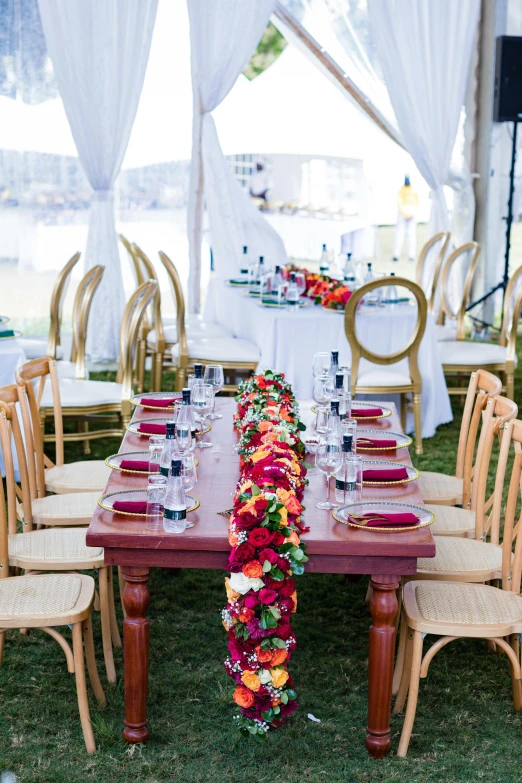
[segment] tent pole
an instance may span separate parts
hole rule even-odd
[[[343,92],[347,92],[358,105],[377,125],[391,139],[404,149],[404,145],[397,132],[380,112],[332,58],[284,6],[281,2],[277,2],[274,12],[275,19],[271,20],[284,36],[290,40],[309,56],[319,68],[329,76]]]

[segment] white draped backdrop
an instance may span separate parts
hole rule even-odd
[[[101,263],[105,268],[104,275],[92,305],[87,350],[93,360],[103,362],[117,359],[119,352],[119,333],[124,304],[124,295],[117,236],[115,230],[113,186],[119,173],[134,121],[147,65],[158,0],[38,0],[44,34],[65,109],[80,160],[93,191],[88,238],[84,256],[85,269]]]
[[[283,242],[241,189],[223,155],[211,113],[224,99],[247,64],[263,34],[275,5],[275,0],[213,0],[211,4],[204,0],[188,0],[190,25],[193,102],[193,141],[188,220],[190,261],[189,284],[189,310],[195,313],[200,311],[201,235],[203,206],[206,202],[213,253],[217,274],[231,276],[238,273],[241,262],[242,245],[247,245],[251,255],[265,255],[273,263],[285,263],[286,257]],[[263,122],[261,116],[254,121]]]
[[[406,147],[431,189],[432,206],[430,219],[429,236],[449,228],[449,218],[443,188],[449,177],[451,157],[456,138],[461,110],[464,100],[470,62],[480,11],[480,0],[376,0],[368,0],[368,4],[374,40],[392,105]]]

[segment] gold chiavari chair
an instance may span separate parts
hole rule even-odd
[[[415,430],[416,454],[422,454],[421,398],[422,380],[418,365],[418,354],[420,343],[425,332],[427,313],[427,303],[426,298],[420,286],[404,278],[389,277],[371,281],[355,291],[348,300],[345,310],[345,331],[351,350],[351,390],[353,397],[357,394],[379,395],[396,393],[401,395],[401,416],[403,429],[406,425],[407,400],[406,395],[411,394],[413,398],[413,406]],[[361,344],[357,336],[356,321],[356,313],[360,301],[372,291],[391,285],[404,287],[412,293],[417,303],[417,321],[410,340],[403,348],[389,355],[377,354]],[[407,369],[392,367],[403,360],[407,360]],[[360,368],[361,359],[371,363],[374,367]]]
[[[421,471],[419,478],[419,489],[425,503],[436,505],[437,525],[447,531],[446,535],[469,535],[475,523],[468,511],[474,508],[472,501],[472,488],[476,467],[480,462],[480,451],[476,448],[479,429],[484,427],[486,412],[490,410],[487,406],[488,400],[502,392],[502,384],[500,379],[486,370],[481,369],[471,374],[460,429],[455,475],[429,471]],[[451,508],[457,505],[462,505],[464,510]],[[464,518],[467,513],[467,523]]]
[[[171,350],[172,363],[176,370],[176,388],[181,391],[186,381],[188,367],[195,363],[214,363],[221,364],[224,369],[225,376],[229,375],[229,382],[224,385],[224,390],[231,391],[236,387],[236,375],[255,372],[260,357],[260,353],[256,345],[250,341],[232,337],[198,337],[188,338],[185,323],[185,305],[183,292],[180,279],[175,266],[165,253],[160,251],[159,256],[172,282],[176,299],[178,341]]]
[[[9,566],[24,569],[26,574],[53,571],[97,570],[99,577],[100,608],[105,665],[109,682],[116,683],[116,676],[112,648],[113,638],[115,646],[122,647],[115,613],[112,574],[112,567],[104,565],[104,556],[102,547],[88,547],[85,542],[86,528],[67,526],[77,524],[78,520],[74,515],[68,520],[64,512],[78,496],[72,495],[38,500],[30,489],[34,482],[29,481],[31,465],[27,463],[23,440],[16,410],[18,391],[16,384],[0,390],[0,434],[6,475],[5,482],[8,501],[8,544]],[[16,486],[12,443],[16,450],[21,487]],[[35,524],[48,526],[47,529],[33,530]],[[17,519],[21,520],[22,533],[17,532]],[[97,492],[92,503],[91,516],[96,506]],[[83,524],[88,526],[90,519],[83,519]],[[16,501],[17,493],[20,497],[21,504]]]
[[[113,436],[120,437],[130,419],[132,410],[131,399],[133,395],[132,382],[139,326],[145,311],[153,299],[157,286],[156,282],[150,281],[143,284],[134,292],[126,306],[120,330],[120,357],[116,382],[83,380],[56,377],[56,367],[51,360],[33,360],[24,364],[16,372],[17,381],[25,383],[26,387],[34,378],[39,377],[36,399],[43,430],[48,418],[56,419],[58,409],[60,416],[82,422],[114,423],[119,426],[80,432],[63,432],[63,441],[83,441]],[[45,433],[43,442],[53,442],[57,439],[55,434]],[[48,376],[56,381],[50,385],[45,383]]]
[[[444,262],[440,276],[440,307],[435,329],[437,341],[443,341],[463,340],[465,336],[465,319],[466,309],[470,300],[474,274],[481,250],[481,246],[476,242],[469,242],[455,249]],[[440,350],[445,350],[443,345]]]
[[[522,265],[514,273],[510,279],[504,295],[504,311],[499,343],[464,340],[462,327],[458,333],[462,335],[457,340],[441,343],[438,347],[440,357],[445,374],[449,376],[469,373],[481,367],[500,374],[503,379],[506,395],[511,398],[514,396],[514,385],[515,371],[517,362],[516,345],[518,323],[522,307]],[[448,387],[449,394],[463,394],[465,390],[460,387]]]
[[[440,272],[447,250],[450,238],[450,232],[439,232],[429,239],[422,248],[419,255],[416,266],[416,282],[424,290],[428,305],[428,312],[433,313],[435,309],[437,288]],[[436,254],[435,260],[432,258]]]
[[[47,341],[29,338],[19,338],[19,342],[23,348],[27,358],[36,358],[46,355],[55,359],[63,359],[63,350],[61,346],[61,329],[63,306],[72,271],[82,255],[78,251],[68,261],[58,274],[56,279],[51,297],[50,310],[50,327]]]
[[[515,448],[504,519],[501,571],[501,588],[484,584],[465,584],[455,581],[450,582],[414,579],[405,585],[403,593],[403,622],[407,635],[403,674],[394,710],[401,711],[407,695],[408,702],[397,756],[403,757],[407,754],[416,712],[420,681],[427,676],[430,664],[437,652],[449,643],[462,638],[480,638],[488,640],[507,655],[511,671],[513,698],[516,711],[522,709],[522,693],[519,636],[522,632],[522,598],[521,593],[522,555],[522,536],[517,535],[520,522],[518,508],[522,483],[522,421],[516,420],[507,423],[502,442],[500,460],[505,461],[512,442]],[[423,657],[423,640],[427,634],[439,637]],[[492,537],[497,535],[497,520],[491,528]],[[495,505],[495,514],[499,516],[501,501]]]
[[[151,307],[152,313],[150,318],[144,317],[140,331],[138,346],[137,372],[138,392],[143,390],[144,386],[145,366],[147,356],[151,356],[151,391],[161,391],[161,372],[166,348],[170,348],[174,342],[168,343],[166,339],[161,310],[161,296],[158,278],[154,267],[148,256],[133,242],[131,249],[145,279],[154,280],[158,283],[157,289]]]

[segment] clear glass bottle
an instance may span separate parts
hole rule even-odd
[[[170,475],[168,481],[164,505],[163,527],[167,532],[176,533],[180,533],[185,530],[186,510],[186,499],[185,490],[181,473],[181,460],[172,460]]]
[[[351,260],[351,253],[347,253],[346,257],[346,261],[343,270],[343,281],[345,286],[352,292],[357,289],[357,282],[355,268]]]
[[[365,297],[367,304],[379,304],[381,297],[381,289],[374,289]],[[371,282],[376,279],[376,278],[372,270],[372,263],[368,261],[367,266],[367,270],[364,279],[364,284]]]
[[[281,271],[280,265],[275,265],[274,273],[271,278],[271,288],[270,292],[272,296],[277,296],[279,291],[280,286],[282,286],[284,281],[282,276]]]
[[[292,312],[297,312],[299,309],[299,303],[300,299],[299,292],[297,286],[295,277],[296,273],[292,271],[290,274],[290,278],[287,289],[286,296],[286,307],[287,311]]]
[[[196,425],[194,415],[191,404],[191,392],[189,388],[184,388],[182,391],[182,400],[176,421],[176,428],[183,429],[188,428],[190,429],[193,442],[196,434]]]
[[[172,460],[171,454],[176,450],[176,425],[173,419],[172,421],[167,421],[166,426],[166,435],[160,459],[160,474],[168,478]]]
[[[339,415],[339,399],[332,399],[330,403],[330,409],[328,414],[324,436],[325,438],[333,435],[340,440],[341,438],[341,421]]]
[[[341,467],[335,475],[335,499],[337,503],[342,504],[354,503],[357,502],[357,471],[358,467],[357,458],[354,459],[352,453],[352,436],[346,433],[343,437],[342,449],[343,455],[343,459]]]
[[[247,278],[249,273],[249,266],[248,247],[243,245],[243,252],[241,262],[241,266],[240,273],[242,278],[245,277]]]
[[[398,304],[398,293],[396,285],[390,285],[385,288],[386,297],[387,303],[393,307]],[[391,271],[390,276],[394,278],[396,273],[392,272]]]
[[[195,363],[194,366],[194,380],[195,382],[199,381],[203,382],[203,364],[201,363]]]
[[[345,387],[345,374],[340,370],[335,377],[335,399],[337,399],[339,403],[339,415],[341,422],[346,418],[350,418],[351,414],[351,394],[349,390],[347,391]]]
[[[372,263],[368,261],[367,265],[367,269],[364,278],[364,282],[365,284],[369,282],[373,281],[374,277],[372,270]]]
[[[335,380],[337,374],[339,370],[339,351],[331,351],[331,357],[330,368],[328,374]]]
[[[319,262],[319,274],[327,276],[329,275],[329,270],[330,266],[329,261],[329,256],[326,243],[322,245],[322,250]]]

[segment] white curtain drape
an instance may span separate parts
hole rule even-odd
[[[266,27],[277,0],[197,0],[188,0],[191,46],[192,83],[194,101],[193,122],[193,142],[188,217],[190,260],[189,285],[189,307],[192,312],[200,311],[201,241],[201,227],[204,198],[207,207],[211,240],[216,270],[221,275],[233,276],[240,270],[242,245],[248,245],[250,255],[261,254],[276,263],[284,263],[286,256],[282,240],[252,204],[237,182],[223,154],[211,112],[223,101],[246,66]],[[263,122],[260,116],[256,121]]]
[[[114,361],[119,354],[119,330],[124,304],[124,293],[114,215],[114,184],[120,170],[137,110],[148,59],[158,0],[38,0],[44,34],[64,106],[81,162],[93,191],[88,237],[84,258],[85,269],[101,263],[106,269],[92,306],[87,351],[94,361]]]
[[[480,11],[480,0],[376,0],[367,0],[374,40],[395,115],[406,147],[431,189],[432,204],[429,229],[430,235],[449,228],[449,218],[443,187],[448,179],[451,158],[459,123],[461,108],[464,102],[468,73]]]

